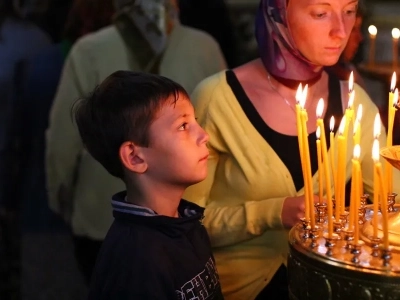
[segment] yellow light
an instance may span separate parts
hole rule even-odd
[[[375,163],[378,162],[379,162],[379,141],[378,139],[374,139],[372,150],[372,158]]]
[[[374,126],[373,131],[374,137],[375,139],[379,138],[379,137],[381,133],[381,122],[379,113],[377,113],[374,121]]]
[[[324,107],[324,102],[323,98],[320,98],[319,102],[318,102],[316,110],[316,114],[317,118],[321,118],[323,113]]]
[[[400,32],[399,28],[393,28],[392,31],[392,38],[395,39],[399,39],[400,36]]]
[[[360,155],[361,149],[359,144],[358,144],[354,146],[353,154],[353,158],[357,160],[359,159]]]
[[[395,89],[397,78],[396,72],[393,72],[393,73],[391,81],[391,85],[390,90],[393,92]]]
[[[362,116],[362,112],[363,108],[361,103],[360,105],[359,103],[356,116],[356,121],[357,119],[360,123]]]
[[[335,123],[335,119],[333,115],[330,119],[330,131],[333,132]]]
[[[351,109],[353,105],[355,97],[355,91],[353,90],[350,92],[348,104],[348,108]]]
[[[397,108],[398,106],[398,101],[399,97],[398,88],[396,88],[394,92],[393,102],[393,106]]]
[[[378,31],[377,32],[377,27],[373,25],[371,25],[368,27],[368,31],[370,35],[374,37],[376,36]]]
[[[349,81],[349,93],[351,93],[353,91],[354,87],[354,77],[353,70],[350,74]]]
[[[296,99],[296,103],[299,104],[301,103],[302,95],[302,84],[300,83],[297,90],[295,98]]]

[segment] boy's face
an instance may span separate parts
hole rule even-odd
[[[189,99],[181,94],[175,104],[171,101],[167,100],[165,104],[158,114],[149,129],[149,148],[143,149],[148,167],[146,173],[158,182],[186,187],[201,181],[207,176],[207,160],[209,153],[206,144],[209,138],[208,134],[200,127],[195,118],[194,109]]]

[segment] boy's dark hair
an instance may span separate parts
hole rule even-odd
[[[137,145],[144,147],[149,146],[149,128],[161,108],[169,101],[173,104],[177,101],[180,94],[189,99],[187,92],[181,85],[165,77],[147,73],[127,71],[117,71],[108,76],[89,96],[78,100],[72,107],[72,114],[77,124],[84,146],[93,157],[103,165],[108,172],[114,176],[124,179],[123,167],[119,157],[120,146],[127,141],[131,141]]]

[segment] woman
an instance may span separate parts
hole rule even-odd
[[[232,70],[221,72],[202,81],[192,95],[198,119],[210,136],[209,146],[210,150],[208,177],[202,182],[188,189],[184,198],[206,207],[204,223],[210,236],[225,299],[287,299],[288,295],[285,266],[288,248],[287,232],[304,214],[303,184],[298,147],[295,108],[295,93],[300,82],[310,84],[306,106],[309,118],[307,125],[312,162],[314,194],[318,191],[315,141],[316,123],[315,111],[319,98],[325,99],[324,122],[329,137],[329,119],[334,114],[338,124],[348,103],[347,82],[342,82],[324,71],[324,66],[334,65],[345,47],[356,18],[357,1],[349,0],[300,1],[296,0],[261,0],[256,20],[256,35],[260,54],[260,58]],[[365,115],[362,120],[363,135],[361,139],[361,154],[365,191],[372,194],[372,125],[377,109],[364,91],[356,84],[356,105],[363,103]],[[346,180],[350,177],[352,151],[347,151],[347,165]],[[382,145],[385,139],[383,131],[380,140]],[[348,148],[353,147],[350,139]]]

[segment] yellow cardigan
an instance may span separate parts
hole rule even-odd
[[[193,92],[192,99],[196,109],[196,114],[200,123],[210,136],[209,147],[208,176],[204,181],[187,189],[184,198],[206,207],[204,223],[210,236],[225,299],[240,300],[253,299],[269,282],[281,264],[285,263],[288,251],[287,230],[282,227],[281,215],[284,198],[303,194],[303,190],[297,192],[290,173],[279,157],[253,126],[246,116],[226,80],[225,70],[202,81]],[[374,119],[378,110],[363,89],[355,85],[356,99],[353,107],[357,108],[359,103],[363,104],[361,148],[361,162],[365,192],[372,195],[373,177],[372,144]],[[350,137],[348,144],[346,178],[350,178],[353,143]],[[387,141],[383,125],[379,144],[383,147]],[[314,193],[318,194],[317,174],[313,176]],[[393,178],[399,178],[399,172],[394,171]],[[348,86],[342,82],[342,92]]]

